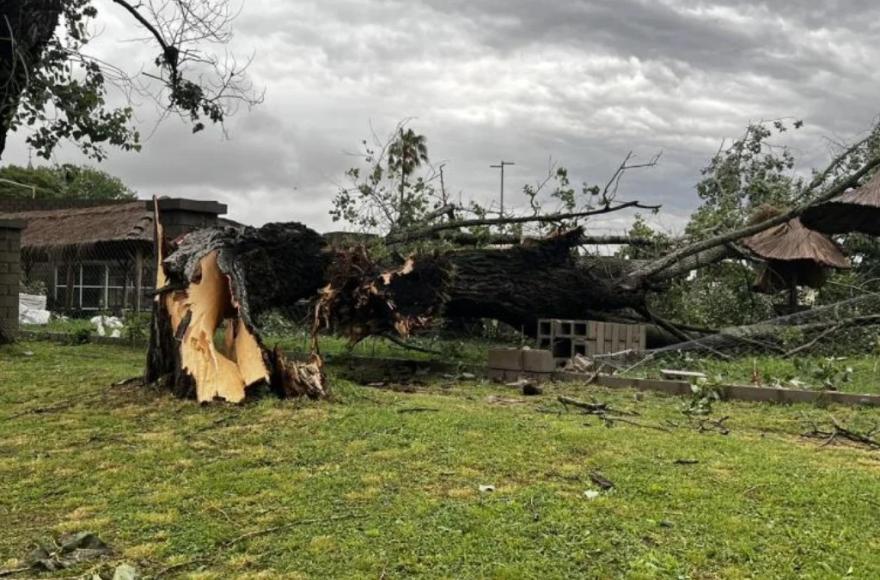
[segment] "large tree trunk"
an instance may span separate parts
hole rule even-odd
[[[581,234],[576,231],[557,238],[505,249],[474,249],[450,253],[447,257],[454,270],[444,316],[456,318],[494,318],[533,335],[539,318],[582,318],[629,308],[639,309],[645,306],[645,292],[643,288],[625,291],[618,284],[634,266],[629,260],[612,257],[578,257],[572,248]]]
[[[62,4],[61,0],[0,0],[0,159],[3,154],[9,129],[28,81],[38,67],[41,57],[59,22]]]
[[[217,399],[240,403],[250,391],[266,386],[280,396],[300,396],[321,397],[327,395],[320,356],[315,352],[308,363],[288,362],[279,351],[268,351],[260,337],[259,323],[263,313],[275,307],[282,307],[315,295],[323,279],[328,259],[322,237],[300,224],[270,224],[260,229],[248,228],[241,230],[230,228],[202,230],[185,236],[175,244],[166,243],[157,217],[157,294],[155,298],[145,379],[149,383],[162,382],[179,396],[194,397],[203,403]],[[222,332],[222,347],[218,343],[218,329]]]

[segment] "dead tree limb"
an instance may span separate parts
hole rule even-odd
[[[529,239],[510,234],[496,233],[477,234],[477,233],[454,231],[443,231],[435,234],[427,239],[446,241],[463,246],[517,245]],[[579,246],[594,245],[627,245],[641,247],[651,247],[655,242],[649,239],[633,237],[622,235],[592,235],[582,234],[580,238],[575,245]],[[391,241],[386,243],[391,246],[405,243],[401,241]]]
[[[568,220],[611,213],[630,208],[657,210],[661,206],[644,204],[638,201],[630,201],[616,204],[610,203],[599,208],[576,212],[548,214],[516,217],[488,218],[481,218],[446,222],[414,229],[410,231],[389,234],[386,238],[386,243],[402,243],[425,239],[429,239],[440,232],[472,227],[506,225],[529,223],[558,223]]]
[[[829,445],[839,439],[843,439],[866,447],[872,450],[876,450],[880,449],[880,440],[876,439],[876,435],[880,430],[880,425],[876,425],[870,430],[863,432],[856,431],[842,425],[835,417],[830,417],[831,428],[824,428],[812,423],[812,429],[804,433],[803,436],[809,438],[816,438],[824,440],[823,447]]]
[[[833,199],[848,189],[859,184],[861,179],[880,164],[880,157],[875,157],[863,165],[860,169],[844,178],[838,180],[815,198],[775,217],[694,243],[674,251],[659,259],[651,262],[631,273],[625,283],[626,287],[634,287],[642,284],[648,279],[692,256],[758,233],[799,216],[811,206]],[[825,182],[817,177],[805,191],[804,196]],[[852,152],[852,148],[833,161],[831,166],[836,166],[842,158]],[[831,170],[826,169],[820,176]]]

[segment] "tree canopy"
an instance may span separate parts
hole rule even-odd
[[[110,6],[129,16],[158,49],[153,63],[113,63],[94,57],[87,49],[97,22],[101,19],[94,0],[5,0],[0,3],[0,21],[5,23],[0,42],[0,157],[4,151],[8,131],[26,130],[27,141],[37,154],[47,159],[62,140],[74,141],[86,156],[99,160],[107,156],[107,146],[136,151],[141,145],[140,134],[133,124],[132,96],[153,100],[163,111],[177,114],[192,124],[193,132],[204,129],[206,122],[220,123],[242,103],[251,104],[261,101],[244,74],[247,64],[241,65],[229,55],[222,58],[211,51],[217,46],[228,43],[235,14],[226,1],[196,0],[145,0],[133,5],[124,0],[112,0]],[[120,91],[122,105],[108,93],[114,87]],[[142,72],[132,75],[125,71],[141,67]]]
[[[19,198],[52,199],[60,198],[102,200],[135,199],[136,194],[118,178],[94,167],[66,164],[50,166],[24,167],[9,165],[0,168],[0,198]]]

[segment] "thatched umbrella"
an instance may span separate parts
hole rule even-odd
[[[801,217],[803,224],[809,228],[827,234],[838,234],[854,232],[859,232],[875,236],[880,236],[880,172],[877,172],[870,181],[860,187],[853,189],[830,201],[809,208]]]
[[[756,290],[767,293],[775,293],[784,289],[789,289],[789,306],[797,306],[797,285],[803,285],[817,288],[823,286],[828,268],[845,269],[851,268],[851,264],[838,245],[825,235],[804,227],[800,220],[794,219],[743,240],[743,245],[756,255],[767,261],[755,284]]]

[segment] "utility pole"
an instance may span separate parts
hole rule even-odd
[[[504,216],[504,170],[505,166],[511,166],[516,164],[513,162],[502,161],[497,165],[490,165],[490,168],[495,168],[500,169],[500,217],[503,218]]]

